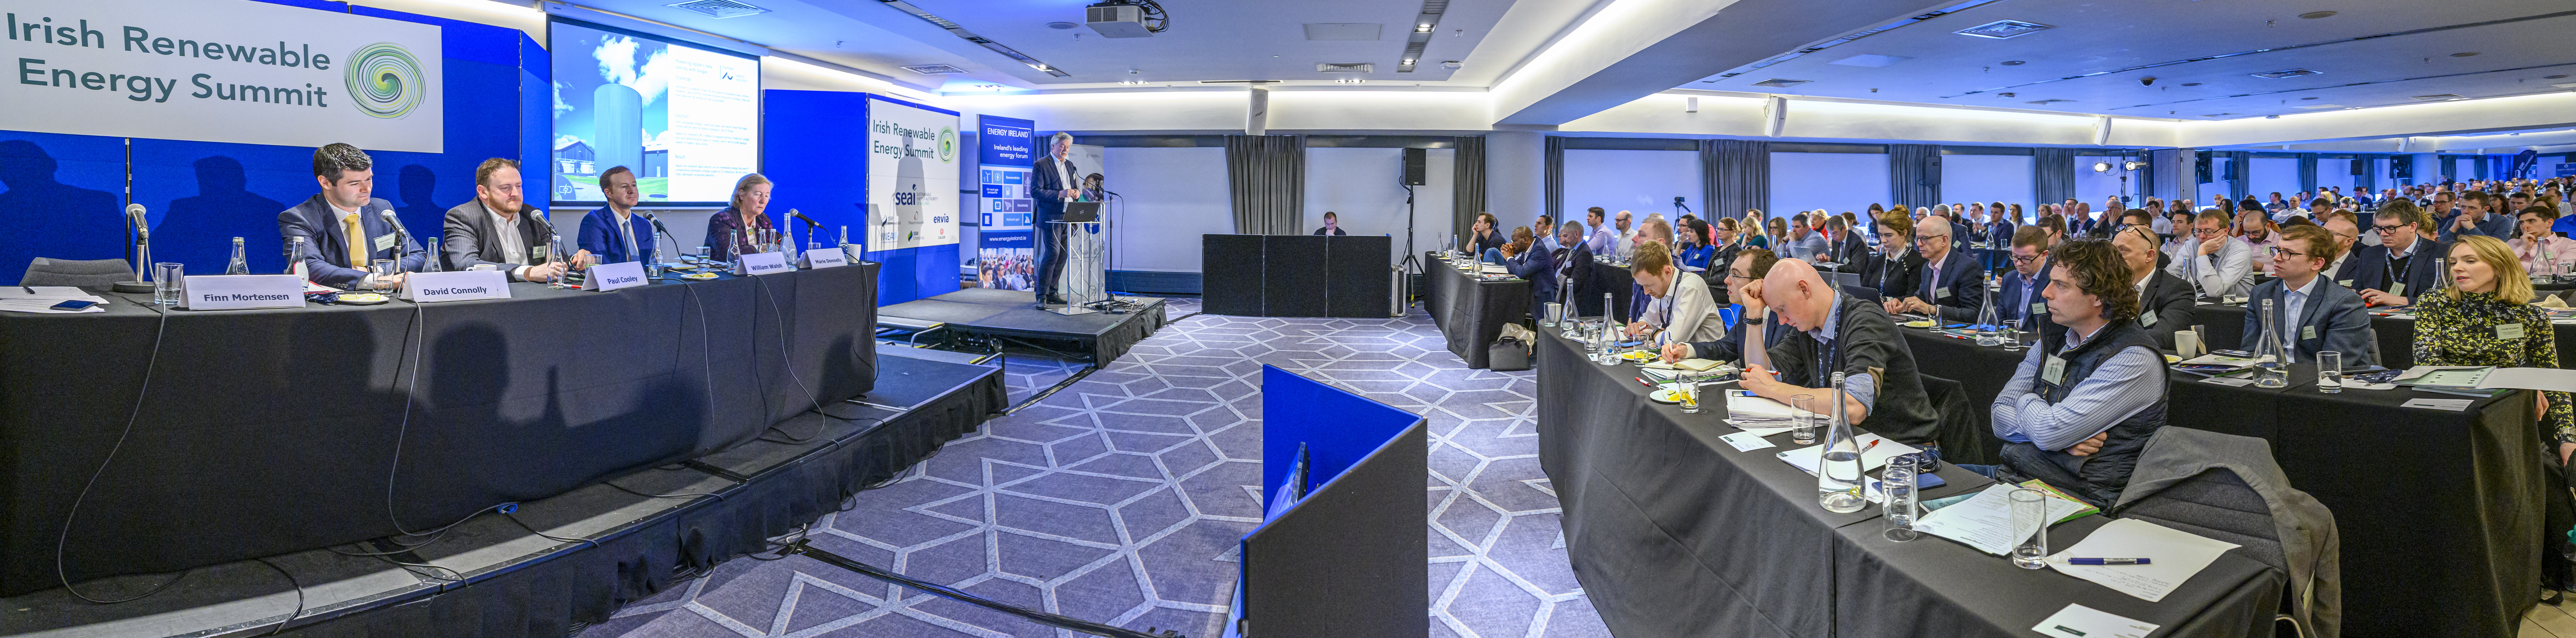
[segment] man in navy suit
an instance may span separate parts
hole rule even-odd
[[[2321,276],[2320,270],[2339,253],[2332,235],[2319,226],[2287,226],[2282,232],[2282,240],[2270,254],[2278,279],[2255,286],[2249,301],[2243,333],[2247,351],[2258,346],[2252,342],[2261,334],[2261,307],[2267,300],[2274,305],[2274,333],[2280,339],[2291,363],[2313,363],[2319,351],[2340,352],[2346,366],[2374,365],[2368,349],[2372,342],[2369,332],[2371,319],[2360,295]]]
[[[2339,256],[2328,263],[2322,272],[2328,280],[2347,288],[2352,288],[2357,271],[2354,267],[2354,257],[2361,247],[2358,242],[2361,238],[2361,232],[2354,221],[2354,216],[2348,213],[2326,217],[2320,225],[2330,233],[2337,247],[2334,253]]]
[[[1048,153],[1034,162],[1031,187],[1034,206],[1033,233],[1039,267],[1038,280],[1034,286],[1038,307],[1067,304],[1055,287],[1065,265],[1065,256],[1061,248],[1054,245],[1049,223],[1062,220],[1064,204],[1077,200],[1080,196],[1077,169],[1068,157],[1074,139],[1069,133],[1057,132],[1051,138]]]
[[[334,143],[316,150],[312,165],[321,192],[280,213],[278,221],[281,238],[306,237],[306,245],[296,259],[304,264],[309,280],[322,285],[347,289],[388,289],[400,286],[406,272],[417,270],[425,261],[426,251],[410,232],[396,233],[397,225],[385,219],[395,210],[390,201],[371,197],[373,179],[372,160],[365,152],[347,143]],[[396,259],[401,272],[380,278],[368,270],[375,259]]]
[[[2192,324],[2194,310],[2197,304],[2196,292],[2189,283],[2167,272],[2157,263],[2162,256],[2157,247],[2161,242],[2148,225],[2125,225],[2114,233],[2112,240],[2115,250],[2131,270],[2139,306],[2135,321],[2154,338],[2159,348],[2172,349],[2177,332]]]
[[[626,166],[616,166],[602,173],[598,180],[608,204],[588,213],[581,222],[578,232],[578,244],[581,249],[599,257],[598,263],[617,263],[652,260],[655,253],[655,236],[651,220],[631,211],[640,200],[640,191],[632,171]]]
[[[1913,230],[1915,243],[1925,262],[1909,295],[1905,298],[1885,300],[1884,305],[1889,313],[1909,312],[1938,317],[1945,321],[1975,321],[1985,288],[1982,265],[1954,250],[1952,240],[1956,225],[1938,216],[1927,218]]]
[[[2372,231],[2379,234],[2381,245],[2363,247],[2348,266],[2353,288],[2372,306],[2411,306],[2411,297],[2433,290],[2442,276],[2435,262],[2447,255],[2440,246],[2419,236],[2423,218],[2420,208],[2401,202],[2393,202],[2382,207],[2374,214]]]
[[[2020,227],[2011,239],[2010,259],[2013,268],[1999,279],[1997,286],[1998,321],[2024,320],[2023,329],[2035,330],[2046,321],[2046,299],[2041,295],[2050,278],[2050,234],[2046,228],[2031,225]]]
[[[1525,236],[1529,229],[1525,227],[1517,230],[1513,241],[1500,249],[1508,253],[1503,262],[1511,273],[1532,283],[1530,315],[1534,320],[1545,318],[1545,304],[1557,300],[1558,287],[1554,257],[1551,250],[1537,243],[1535,236]]]

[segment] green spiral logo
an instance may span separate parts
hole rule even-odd
[[[345,66],[345,82],[350,96],[359,110],[373,117],[391,119],[403,117],[420,103],[427,86],[418,61],[408,50],[395,43],[381,42],[361,47],[351,54]]]
[[[954,129],[949,127],[943,127],[939,134],[937,145],[938,155],[942,162],[949,162],[954,160],[958,138]]]

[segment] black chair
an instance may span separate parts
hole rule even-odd
[[[18,285],[25,286],[71,286],[101,288],[112,286],[116,282],[133,280],[132,264],[120,259],[85,260],[62,260],[39,257],[31,260]]]
[[[1997,463],[1996,457],[1985,442],[1988,430],[1983,425],[1961,382],[1929,375],[1918,375],[1930,400],[1938,413],[1939,421],[1936,437],[1944,462],[1990,465]]]
[[[2267,625],[2287,631],[2275,634],[2311,638],[2333,638],[2340,634],[2339,534],[2330,511],[2308,494],[2294,488],[2276,463],[2266,440],[2167,426],[2158,430],[2140,457],[2127,489],[2108,513],[2120,518],[2136,519],[2239,545],[2240,553],[2289,574],[2279,612]]]

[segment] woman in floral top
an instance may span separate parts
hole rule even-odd
[[[2528,277],[2509,245],[2490,237],[2463,235],[2451,247],[2448,270],[2450,290],[2417,297],[2414,354],[2417,365],[2457,365],[2558,368],[2552,323],[2541,308],[2530,304],[2534,296]],[[2555,436],[2563,462],[2576,447],[2576,410],[2572,410],[2569,392],[2544,392],[2536,409],[2539,419]]]

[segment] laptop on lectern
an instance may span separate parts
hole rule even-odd
[[[1065,204],[1064,212],[1060,221],[1069,222],[1096,222],[1100,220],[1099,213],[1102,202],[1070,202]]]

